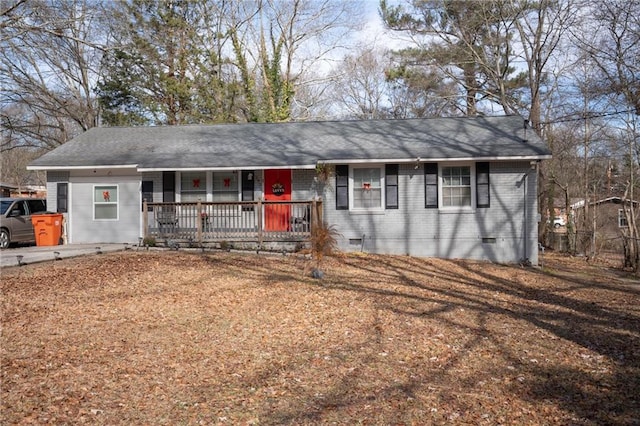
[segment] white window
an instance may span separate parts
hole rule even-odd
[[[627,218],[626,217],[624,211],[624,209],[619,209],[618,212],[618,226],[621,228],[627,228],[628,226]]]
[[[180,202],[187,202],[206,201],[207,189],[207,173],[203,171],[201,172],[182,172],[180,180],[181,185],[180,188]]]
[[[239,195],[238,172],[234,171],[226,171],[222,172],[213,172],[212,201],[217,202],[229,202],[238,201]]]
[[[383,192],[384,183],[383,178],[384,174],[381,165],[376,167],[352,167],[352,208],[355,210],[376,210],[383,209],[384,205]]]
[[[94,186],[93,205],[94,203],[94,220],[118,220],[118,185],[102,185],[100,186]]]
[[[471,165],[457,165],[453,166],[441,166],[441,206],[444,208],[471,208],[474,204],[474,191],[472,190],[474,182],[473,175],[474,170]]]

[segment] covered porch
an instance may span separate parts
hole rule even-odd
[[[220,202],[182,202],[166,203],[144,202],[142,216],[143,237],[146,242],[150,239],[166,244],[170,241],[175,244],[204,245],[212,243],[233,242],[252,243],[258,245],[275,242],[306,242],[310,240],[315,223],[322,223],[322,200],[300,201],[277,201],[259,200],[254,201]]]

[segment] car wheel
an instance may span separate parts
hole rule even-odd
[[[10,243],[10,239],[9,232],[5,229],[1,229],[0,232],[0,249],[5,249],[9,247]]]

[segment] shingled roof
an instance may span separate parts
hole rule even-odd
[[[544,143],[519,116],[502,116],[496,117],[350,121],[267,123],[142,127],[103,127],[93,128],[32,162],[28,168],[45,170],[106,167],[135,167],[140,171],[163,170],[211,169],[311,168],[319,162],[333,163],[368,162],[414,162],[419,158],[424,161],[467,160],[534,160],[550,158],[550,152]]]

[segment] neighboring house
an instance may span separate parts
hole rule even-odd
[[[636,222],[640,225],[638,211],[639,210],[637,201],[633,201],[616,196],[590,202],[588,203],[589,207],[586,212],[587,216],[587,222],[589,229],[593,229],[595,224],[597,248],[612,251],[621,251],[623,234],[628,228],[627,218],[624,211],[625,205],[627,210],[633,205],[633,211]],[[580,200],[571,205],[572,212],[574,221],[580,230],[581,224],[585,223],[584,219],[585,213],[585,200]]]
[[[38,185],[28,185],[23,187],[19,188],[12,192],[12,196],[17,197],[29,197],[46,198],[46,187]]]
[[[6,183],[4,183],[0,182],[0,196],[3,197],[11,197],[13,192],[18,188],[17,186]]]
[[[28,169],[47,171],[48,207],[67,215],[68,243],[137,242],[154,219],[140,212],[142,200],[176,203],[276,200],[303,200],[322,199],[323,219],[339,232],[338,246],[345,251],[365,250],[370,252],[430,257],[483,259],[501,262],[537,261],[537,162],[550,157],[550,151],[520,116],[356,121],[233,124],[120,128],[93,128],[34,161]],[[326,184],[317,172],[330,169]],[[265,229],[271,226],[266,212],[266,221],[257,223]],[[242,214],[259,209],[242,207]]]
[[[46,198],[46,187],[42,186],[29,185],[20,187],[13,185],[5,183],[0,183],[0,192],[2,197],[23,197],[30,198],[28,197]]]

